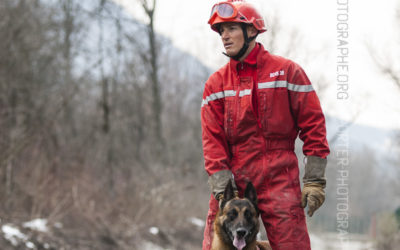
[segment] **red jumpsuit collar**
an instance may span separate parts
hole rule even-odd
[[[243,61],[243,63],[253,66],[263,66],[260,64],[263,64],[261,59],[259,55],[261,54],[260,51],[265,49],[261,43],[256,43],[256,45],[249,54]],[[232,70],[237,73],[237,68],[242,62],[231,59],[229,63],[231,67]]]
[[[260,50],[260,44],[258,43],[257,42],[255,46],[249,54],[244,60],[243,63],[247,63],[248,64],[254,66],[257,64],[257,57],[258,53]]]

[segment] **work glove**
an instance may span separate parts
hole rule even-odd
[[[224,191],[226,187],[229,182],[232,182],[233,188],[236,196],[238,192],[236,185],[233,179],[233,175],[231,171],[229,170],[220,170],[222,171],[217,172],[210,176],[208,181],[213,195],[217,201],[218,199],[219,203],[222,200]]]
[[[327,160],[319,157],[313,156],[307,156],[305,168],[305,173],[303,179],[304,186],[302,192],[302,199],[301,204],[304,209],[308,203],[308,209],[307,214],[311,217],[316,210],[322,205],[325,200],[325,193],[324,189],[326,185],[325,173],[325,169],[327,164]]]

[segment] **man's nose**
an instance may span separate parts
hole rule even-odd
[[[223,40],[227,40],[229,38],[228,33],[223,31],[222,33],[221,31],[221,37]]]

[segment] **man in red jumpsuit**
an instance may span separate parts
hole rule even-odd
[[[306,250],[311,248],[303,208],[308,205],[308,213],[310,217],[324,202],[326,181],[324,175],[329,149],[326,137],[325,119],[317,96],[303,69],[297,64],[287,59],[268,53],[260,43],[256,43],[255,39],[258,34],[266,31],[264,20],[253,6],[243,1],[226,1],[213,6],[209,22],[212,29],[220,34],[225,50],[225,54],[231,58],[227,64],[210,76],[205,86],[201,108],[202,134],[205,168],[209,176],[209,181],[212,191],[204,235],[203,250],[207,250],[211,247],[213,232],[212,224],[218,209],[218,202],[228,181],[234,180],[239,196],[242,197],[247,182],[251,180],[257,191],[259,209],[272,249]],[[298,161],[293,149],[297,135],[304,142],[303,152],[306,157],[305,174],[303,178],[303,191],[300,187]]]

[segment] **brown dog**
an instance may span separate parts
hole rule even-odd
[[[220,206],[214,222],[214,235],[211,250],[272,250],[269,243],[265,241],[260,242],[256,240],[257,235],[259,231],[259,211],[257,205],[257,196],[256,191],[252,183],[250,181],[247,185],[243,199],[236,197],[234,193],[233,187],[231,182],[229,182],[225,189],[223,198],[220,202]]]

